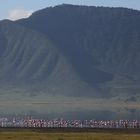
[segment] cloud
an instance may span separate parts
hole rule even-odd
[[[11,20],[17,20],[22,18],[26,18],[30,16],[33,12],[32,10],[18,9],[13,9],[9,11],[8,14],[7,18]]]

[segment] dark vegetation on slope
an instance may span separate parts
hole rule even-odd
[[[123,74],[134,75],[140,70],[139,62],[140,44],[140,12],[128,9],[120,8],[112,8],[94,7],[66,5],[61,5],[53,8],[49,8],[39,11],[35,12],[28,20],[23,20],[17,21],[21,24],[43,33],[47,35],[52,41],[56,43],[59,48],[69,57],[74,65],[78,70],[78,72],[83,74],[88,73],[87,77],[89,78],[89,81],[95,79],[92,75],[94,70],[91,68],[98,66],[102,66],[106,71],[110,71],[114,74],[115,73]],[[112,80],[112,76],[105,73],[106,77],[101,79],[104,81]],[[99,81],[100,76],[97,78]]]

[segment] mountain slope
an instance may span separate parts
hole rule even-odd
[[[63,95],[86,96],[84,95],[86,91],[88,96],[99,96],[93,93],[95,87],[90,87],[86,82],[82,81],[78,75],[73,68],[70,62],[65,58],[61,52],[56,49],[50,42],[45,35],[31,30],[21,26],[9,21],[4,21],[0,23],[1,30],[0,31],[0,37],[4,42],[1,46],[1,50],[3,50],[0,60],[0,82],[5,88],[8,84],[15,88],[19,88],[19,94],[22,94],[22,89],[27,90],[26,92],[30,95],[32,93],[38,94],[42,92],[47,95],[50,94],[50,95],[59,94]]]
[[[45,67],[47,67],[50,69],[55,65],[55,61],[57,58],[57,54],[53,46],[52,48],[51,45],[47,39],[45,38],[40,34],[39,35],[36,33],[23,27],[15,25],[15,24],[11,22],[6,21],[1,23],[1,33],[5,38],[6,45],[5,50],[2,55],[1,58],[1,77],[7,77],[12,80],[12,76],[15,80],[15,78],[23,78],[30,79],[34,78],[39,75],[40,75],[39,79],[41,76],[39,72],[43,66],[42,60],[43,61],[45,66],[44,69],[44,73],[42,71],[42,74],[48,73],[45,71]]]
[[[105,88],[106,86],[111,94],[122,93],[139,93],[140,71],[140,64],[139,66],[140,58],[140,12],[135,10],[128,9],[122,8],[113,8],[95,7],[67,5],[64,4],[59,6],[47,8],[46,9],[35,12],[30,18],[17,21],[17,23],[47,35],[51,41],[57,44],[57,49],[61,50],[66,57],[70,60],[74,67],[77,72],[83,80],[92,85],[98,84],[102,89],[102,84],[106,84]]]

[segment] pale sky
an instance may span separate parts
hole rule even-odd
[[[10,19],[14,20],[30,16],[32,13],[33,12],[38,10],[41,9],[51,6],[55,6],[56,5],[65,3],[66,4],[86,5],[100,6],[115,7],[125,7],[140,10],[140,0],[0,0],[0,20],[5,19]]]

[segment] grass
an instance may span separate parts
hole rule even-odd
[[[91,133],[93,132],[87,133],[79,133],[81,132],[73,133],[49,133],[33,132],[0,132],[0,140],[140,140],[140,135],[136,134],[138,135],[130,134],[132,135],[128,134],[122,134],[116,133],[118,134],[112,133],[114,134],[108,133]]]

